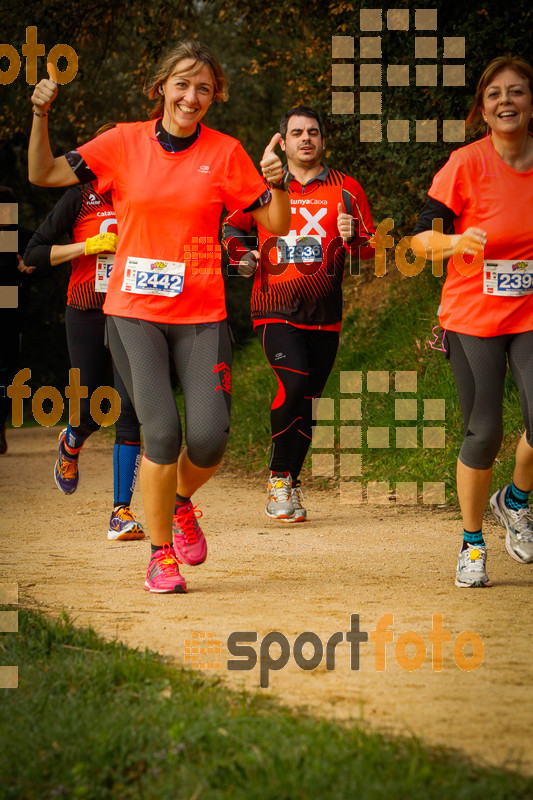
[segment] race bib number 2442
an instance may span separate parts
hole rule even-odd
[[[165,297],[174,297],[181,293],[183,289],[185,267],[185,263],[143,258],[128,257],[125,267],[122,290],[133,294],[153,295]]]

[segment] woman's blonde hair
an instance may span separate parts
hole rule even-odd
[[[164,109],[164,98],[160,92],[162,86],[172,73],[179,61],[187,59],[195,62],[188,74],[195,75],[206,65],[210,68],[214,81],[214,94],[213,99],[220,102],[228,100],[229,81],[220,63],[208,47],[199,42],[187,40],[178,43],[162,60],[153,78],[146,83],[144,91],[149,98],[156,101],[150,115],[153,119],[162,116]]]
[[[497,73],[507,68],[512,69],[528,81],[529,87],[533,97],[533,68],[529,62],[521,57],[508,55],[495,58],[489,62],[482,74],[477,85],[475,97],[466,120],[466,125],[471,128],[476,132],[482,130],[485,123],[481,111],[483,104],[483,96],[486,89],[490,84]],[[530,132],[533,132],[533,119],[529,125]]]

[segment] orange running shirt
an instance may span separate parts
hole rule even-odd
[[[119,125],[76,149],[98,178],[98,191],[111,190],[118,225],[118,245],[104,309],[107,314],[159,322],[192,324],[219,321],[226,317],[225,301],[218,236],[221,212],[224,206],[231,211],[250,206],[265,190],[264,184],[248,155],[236,139],[201,125],[198,139],[189,149],[175,153],[165,152],[156,138],[156,120]],[[172,297],[123,290],[127,258],[147,259],[142,268],[149,272],[148,286],[157,286],[158,272],[167,262],[178,262],[184,270],[182,290]]]
[[[533,170],[519,172],[508,166],[494,150],[489,136],[450,153],[449,160],[435,176],[428,195],[451,209],[455,215],[455,233],[463,233],[469,227],[477,227],[486,231],[488,240],[484,253],[485,260],[533,259]],[[443,329],[484,337],[533,330],[533,295],[518,297],[500,297],[483,293],[483,270],[467,278],[456,269],[453,257],[449,261],[439,311],[439,322]]]

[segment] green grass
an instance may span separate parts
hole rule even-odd
[[[360,424],[363,429],[362,449],[342,452],[362,452],[363,469],[362,481],[388,481],[392,487],[396,481],[445,481],[447,502],[456,502],[455,481],[455,466],[463,435],[463,423],[450,364],[442,353],[431,349],[428,343],[433,327],[438,324],[437,316],[442,280],[434,278],[427,267],[420,275],[394,283],[383,304],[373,308],[356,306],[345,314],[337,360],[322,397],[335,398],[335,420],[318,423],[335,427],[335,452],[338,459],[340,453],[339,430],[341,425]],[[228,449],[228,459],[234,465],[246,470],[266,469],[270,440],[269,415],[271,399],[276,391],[276,380],[256,340],[236,353],[233,371],[233,394],[232,427]],[[518,391],[509,374],[506,382],[504,406],[504,440],[494,471],[494,487],[508,483],[512,470],[515,446],[523,429]],[[340,393],[339,376],[340,371],[363,371],[362,420],[342,421],[339,417],[339,399],[356,396]],[[395,398],[417,398],[418,421],[395,421]],[[366,390],[367,371],[389,371],[391,390],[387,393],[371,393]],[[398,371],[416,371],[418,383],[416,394],[394,392],[394,374]],[[366,444],[366,427],[389,427],[390,433],[389,448],[369,449]],[[445,448],[422,448],[422,429],[425,426],[445,427]],[[395,447],[395,427],[418,427],[418,445],[416,449]],[[423,421],[424,399],[445,399],[445,421]],[[309,455],[306,468],[307,478],[311,476]],[[310,452],[332,452],[313,448]],[[347,281],[357,280],[348,276]]]
[[[55,798],[170,800],[253,800],[257,798],[272,800],[338,800],[345,798],[426,800],[430,798],[517,800],[533,796],[533,782],[514,773],[473,765],[456,754],[426,748],[415,738],[394,739],[350,725],[337,724],[296,713],[261,696],[227,691],[202,675],[168,665],[154,654],[132,651],[119,644],[103,642],[92,630],[75,630],[65,616],[57,622],[26,610],[19,612],[19,633],[2,635],[2,662],[19,665],[19,689],[2,690],[2,724],[0,728],[0,797],[4,800],[37,800]]]

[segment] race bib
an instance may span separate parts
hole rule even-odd
[[[114,254],[99,254],[96,260],[95,291],[105,293],[107,292],[109,278],[114,261]]]
[[[293,234],[288,234],[287,236],[278,238],[277,243],[280,263],[322,263],[323,259],[323,255],[322,238],[317,236],[300,236]]]
[[[128,257],[126,262],[122,287],[122,291],[138,294],[174,297],[181,293],[183,289],[185,268],[185,263],[143,258]]]
[[[483,290],[485,294],[512,297],[518,297],[533,294],[533,260],[495,260],[484,262],[484,277]]]

